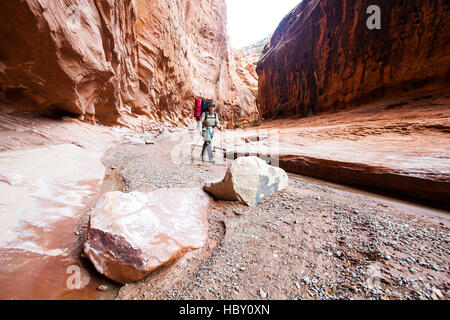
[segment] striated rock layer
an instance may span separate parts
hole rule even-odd
[[[226,156],[230,160],[240,156],[256,155],[273,163],[278,157],[280,167],[287,171],[338,183],[405,198],[437,207],[450,208],[450,124],[450,97],[442,97],[438,91],[431,97],[428,91],[425,95],[419,94],[413,97],[383,100],[356,108],[296,119],[279,119],[265,122],[256,129],[250,129],[229,132],[224,141]]]
[[[255,116],[255,81],[250,91],[246,76],[239,73],[240,62],[228,43],[226,33],[226,9],[224,0],[162,1],[126,0],[122,1],[74,0],[59,2],[43,0],[0,1],[0,100],[18,109],[54,115],[73,115],[94,122],[98,120],[104,124],[121,124],[133,127],[139,127],[147,122],[162,122],[166,124],[186,124],[192,119],[193,97],[200,96],[216,99],[222,107],[223,118]]]
[[[384,97],[393,96],[427,87],[431,89],[448,88],[449,84],[450,51],[449,16],[449,3],[443,0],[429,1],[412,0],[408,1],[328,0],[304,0],[283,19],[265,49],[257,67],[259,78],[259,88],[258,103],[260,111],[265,118],[287,114],[307,115],[311,113],[329,111],[373,101]],[[365,12],[370,5],[378,5],[381,9],[381,30],[368,30],[366,22],[370,15]]]
[[[126,114],[126,106],[131,104],[137,89],[137,49],[135,43],[136,6],[132,0],[119,1],[67,1],[63,2],[28,0],[0,2],[0,86],[3,97],[6,101],[24,105],[32,111],[48,111],[78,115],[84,115],[92,120],[96,118],[106,123],[118,123],[120,117]]]
[[[255,75],[256,73],[256,66],[262,55],[262,53],[266,45],[271,42],[270,41],[272,36],[272,34],[271,34],[266,37],[255,43],[247,46],[243,48],[241,48],[241,50],[250,61],[254,64],[255,68]]]
[[[91,214],[84,250],[98,271],[111,279],[121,283],[135,282],[143,278],[151,272],[162,266],[166,265],[188,251],[202,247],[207,237],[208,225],[206,216],[209,202],[209,197],[199,188],[192,189],[160,189],[150,193],[134,192],[128,194],[120,192],[109,192],[102,196]]]
[[[257,83],[255,76],[251,77],[245,71],[246,62],[241,62],[239,52],[231,49],[226,34],[226,9],[224,0],[194,0],[150,1],[138,0],[138,20],[137,27],[139,50],[139,84],[143,99],[143,109],[161,120],[185,122],[192,119],[192,104],[196,96],[208,97],[218,100],[222,117],[229,120],[240,117],[255,117],[256,112],[255,103]]]

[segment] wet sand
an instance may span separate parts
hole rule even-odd
[[[96,299],[99,295],[98,286],[110,282],[94,272],[89,264],[80,259],[82,240],[79,228],[80,221],[86,218],[87,210],[93,205],[101,190],[105,169],[102,163],[103,154],[118,141],[118,136],[112,130],[94,127],[75,121],[53,121],[46,119],[30,119],[26,117],[2,116],[0,123],[1,144],[4,150],[0,152],[0,299]]]

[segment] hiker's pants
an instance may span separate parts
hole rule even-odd
[[[202,159],[204,159],[205,151],[209,152],[208,153],[209,159],[210,161],[214,159],[212,151],[212,139],[214,135],[214,131],[213,127],[208,126],[203,130],[202,131],[204,142],[201,155],[202,157]]]

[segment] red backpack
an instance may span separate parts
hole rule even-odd
[[[199,121],[201,117],[202,113],[202,105],[203,99],[199,98],[196,98],[195,101],[195,105],[194,116],[197,122],[198,121]]]
[[[203,113],[207,111],[208,109],[209,104],[213,102],[213,100],[201,98],[196,98],[195,101],[194,116],[197,122],[198,121],[199,121]]]

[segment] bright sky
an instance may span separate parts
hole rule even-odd
[[[232,46],[236,48],[241,48],[256,42],[273,33],[281,21],[301,0],[226,0],[228,15],[228,34],[230,38]]]

